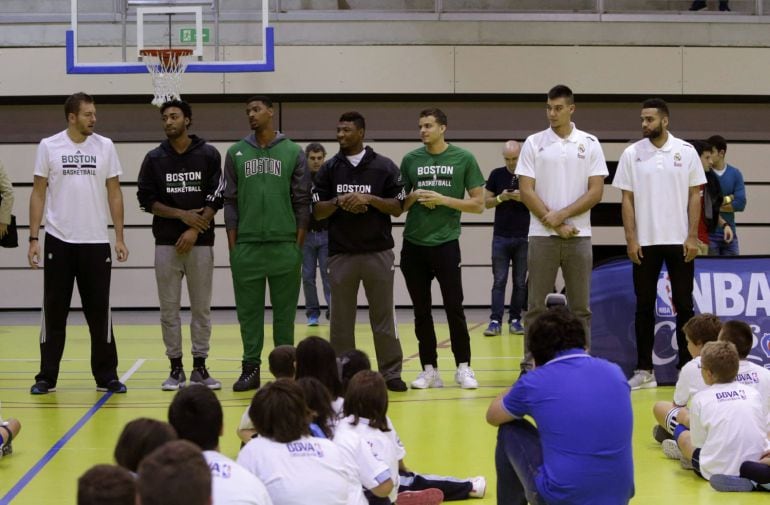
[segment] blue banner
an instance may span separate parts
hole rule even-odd
[[[693,294],[695,313],[714,312],[723,322],[732,319],[744,320],[752,327],[755,342],[748,358],[770,369],[770,283],[767,276],[770,271],[770,256],[748,256],[744,257],[700,257],[696,258]],[[591,353],[619,364],[629,377],[636,365],[636,343],[634,323],[635,303],[632,275],[632,263],[627,259],[616,259],[599,265],[593,270],[591,297],[592,322],[591,329]],[[676,383],[677,346],[675,330],[675,314],[670,295],[671,291],[665,264],[658,282],[658,294],[656,304],[655,342],[653,352],[656,378],[661,384]]]

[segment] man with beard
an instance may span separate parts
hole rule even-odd
[[[117,377],[118,356],[111,321],[109,299],[112,261],[111,257],[107,216],[108,210],[114,226],[116,258],[121,262],[127,261],[129,252],[124,241],[123,200],[119,179],[122,170],[113,141],[94,132],[96,109],[93,98],[80,91],[68,97],[64,107],[67,129],[41,141],[38,148],[34,171],[34,180],[30,201],[30,216],[28,262],[33,269],[38,269],[41,257],[39,231],[44,212],[46,220],[43,320],[40,336],[40,368],[30,394],[45,394],[55,391],[66,338],[66,326],[74,284],[76,279],[91,339],[91,367],[97,391],[125,393],[127,388]]]
[[[221,157],[216,149],[195,135],[187,134],[192,122],[192,112],[189,104],[178,99],[163,103],[159,111],[167,139],[146,155],[139,174],[137,196],[142,210],[153,214],[153,234],[155,238],[155,270],[159,300],[162,335],[171,369],[170,376],[162,383],[161,390],[172,391],[184,386],[186,381],[182,360],[182,337],[180,311],[182,277],[186,277],[190,302],[193,367],[189,382],[204,385],[213,389],[221,389],[221,383],[210,376],[205,366],[211,333],[210,310],[212,292],[214,227],[212,221],[217,210],[222,207],[222,198],[218,188],[221,176]]]
[[[671,305],[676,311],[676,333],[679,351],[679,369],[691,359],[682,326],[693,316],[693,291],[694,260],[698,252],[698,227],[701,211],[700,186],[707,182],[698,154],[691,144],[677,138],[668,132],[669,112],[666,102],[656,97],[643,102],[641,114],[643,139],[626,148],[620,159],[613,185],[622,190],[622,215],[627,245],[627,253],[633,264],[633,279],[636,298],[635,329],[637,341],[637,367],[628,384],[634,389],[658,387],[653,372],[652,354],[654,341],[655,309],[661,265],[666,263],[671,285]]]
[[[379,369],[390,391],[404,392],[407,388],[401,377],[403,355],[396,328],[393,297],[394,273],[394,260],[391,216],[400,216],[405,194],[398,168],[390,159],[363,145],[365,134],[365,119],[359,112],[348,112],[341,115],[337,127],[337,138],[341,151],[322,166],[315,180],[314,193],[314,215],[316,219],[329,218],[329,276],[332,300],[330,330],[330,341],[338,355],[355,347],[355,330],[357,299],[360,283],[363,285],[369,305],[369,316]]]
[[[308,225],[310,212],[310,179],[307,175],[305,157],[301,147],[273,128],[274,109],[272,100],[265,96],[254,96],[247,99],[246,112],[253,133],[233,145],[227,152],[223,173],[223,189],[225,217],[236,306],[244,349],[241,374],[233,386],[234,391],[257,389],[260,385],[260,369],[264,335],[265,289],[269,286],[273,317],[273,339],[275,346],[294,343],[294,324],[301,280],[302,246]]]

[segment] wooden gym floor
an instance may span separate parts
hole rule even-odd
[[[29,390],[38,366],[38,313],[0,313],[0,415],[19,418],[24,426],[11,456],[0,459],[0,505],[75,504],[77,477],[95,463],[113,463],[112,451],[123,424],[141,415],[165,420],[172,393],[159,390],[168,370],[156,312],[115,312],[114,318],[120,361],[119,371],[130,390],[124,396],[96,392],[89,365],[89,338],[80,313],[72,313],[57,392],[44,396],[30,396]],[[472,341],[473,363],[481,387],[473,391],[460,390],[451,380],[454,366],[449,348],[446,324],[436,324],[441,343],[440,361],[446,388],[392,394],[389,413],[407,450],[406,466],[419,472],[462,477],[484,475],[488,481],[486,498],[467,503],[496,504],[494,461],[495,429],[485,424],[484,415],[489,402],[516,378],[522,344],[520,336],[483,337],[488,312],[475,309],[467,312]],[[650,436],[653,421],[651,410],[654,401],[671,398],[673,387],[632,392],[635,417],[634,444],[636,495],[632,503],[640,505],[657,505],[661,503],[733,504],[738,505],[767,501],[761,493],[723,494],[713,491],[709,485],[664,456]],[[252,393],[233,393],[230,387],[239,374],[241,346],[238,328],[233,311],[215,311],[211,353],[208,365],[213,376],[223,381],[223,388],[218,394],[225,412],[225,434],[221,440],[221,451],[234,459],[240,445],[233,431]],[[405,357],[403,379],[409,383],[418,373],[417,347],[409,311],[399,310],[399,330]],[[328,323],[316,328],[307,328],[303,311],[297,314],[296,342],[309,335],[328,337]],[[372,340],[364,312],[359,312],[358,345],[373,357]],[[262,381],[271,380],[265,366]],[[273,345],[266,342],[264,358]],[[191,358],[185,357],[186,368],[191,368]],[[185,352],[189,354],[189,339],[185,340]],[[438,321],[442,314],[434,310]]]

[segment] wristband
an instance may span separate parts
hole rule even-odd
[[[30,236],[29,238],[29,242],[36,241],[37,241],[40,239],[37,237]]]
[[[733,199],[730,195],[724,197],[723,202],[725,204],[730,204],[733,200]]]
[[[725,222],[722,226],[723,229],[727,227],[729,227],[729,222]]]
[[[338,197],[334,197],[333,202],[333,203],[335,207],[339,207],[338,201]]]
[[[497,195],[496,200],[498,203],[502,203],[501,195]]]

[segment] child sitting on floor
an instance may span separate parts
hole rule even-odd
[[[735,347],[730,341],[706,342],[701,351],[701,372],[707,388],[695,394],[691,402],[690,415],[690,429],[680,424],[675,427],[673,440],[665,440],[662,444],[666,456],[679,458],[684,467],[693,469],[696,474],[707,480],[715,474],[738,476],[742,462],[746,460],[758,460],[770,447],[766,433],[767,405],[756,390],[735,381],[739,368],[739,356]]]
[[[701,349],[705,343],[717,340],[723,323],[714,315],[709,313],[694,315],[683,327],[687,342],[687,348],[693,359],[682,367],[675,388],[673,402],[659,401],[654,404],[653,412],[658,424],[653,427],[653,437],[660,443],[667,439],[671,439],[674,427],[679,423],[689,427],[689,413],[687,409],[688,403],[694,394],[706,388],[701,375]]]

